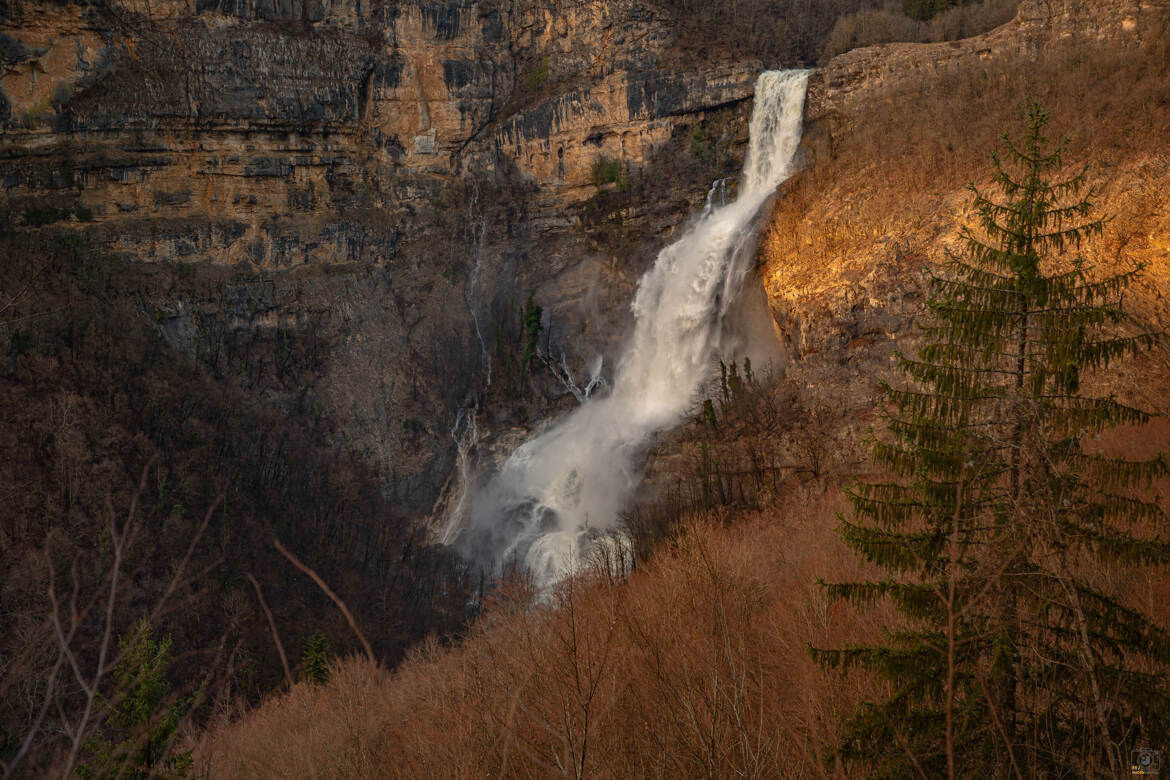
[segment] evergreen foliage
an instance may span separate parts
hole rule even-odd
[[[311,635],[306,643],[301,662],[302,674],[302,679],[315,684],[323,684],[327,682],[330,676],[330,662],[332,658],[332,651],[328,641],[324,634],[318,630]]]
[[[863,606],[888,598],[905,619],[879,643],[810,652],[826,667],[868,669],[889,681],[888,699],[864,704],[847,725],[839,753],[879,777],[1120,775],[1130,750],[1162,737],[1170,724],[1170,695],[1162,672],[1170,660],[1170,635],[1097,585],[1102,566],[1163,564],[1170,561],[1170,546],[1162,537],[1166,516],[1147,488],[1170,472],[1163,457],[1139,463],[1085,452],[1084,439],[1114,425],[1144,423],[1151,415],[1108,398],[1081,395],[1081,377],[1151,347],[1155,335],[1125,335],[1121,295],[1141,269],[1099,277],[1075,251],[1086,237],[1101,233],[1108,220],[1094,217],[1084,172],[1062,179],[1064,143],[1051,146],[1044,135],[1049,116],[1034,104],[1021,143],[1003,137],[1004,157],[992,156],[998,201],[972,187],[979,228],[962,230],[963,254],[948,253],[947,274],[932,278],[928,321],[917,358],[898,356],[906,386],[887,388],[886,435],[873,441],[873,462],[892,476],[889,481],[858,485],[847,493],[854,511],[839,530],[848,545],[886,573],[879,581],[824,584],[831,596]]]
[[[525,80],[524,89],[527,92],[534,92],[540,89],[548,81],[549,75],[549,59],[546,57],[537,64],[528,74]]]
[[[595,161],[592,172],[595,186],[600,188],[607,184],[616,184],[619,190],[624,189],[623,164],[622,159],[613,159],[602,156]]]
[[[102,725],[86,745],[89,761],[78,769],[78,774],[86,779],[123,778],[185,778],[192,764],[191,751],[168,754],[179,721],[192,704],[193,698],[174,699],[166,674],[172,662],[170,637],[156,641],[146,620],[141,618],[119,642],[119,660],[112,673],[114,696],[101,702],[106,712]]]

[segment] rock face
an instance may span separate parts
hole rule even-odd
[[[289,334],[324,339],[328,360],[279,385],[246,378],[252,391],[269,393],[278,405],[309,394],[337,423],[343,446],[375,465],[392,494],[411,512],[428,507],[455,458],[449,430],[457,408],[483,395],[498,336],[530,291],[545,310],[546,347],[576,367],[606,350],[642,264],[692,206],[695,182],[736,166],[757,65],[711,68],[670,58],[670,19],[640,0],[118,0],[98,5],[80,0],[15,0],[0,7],[0,214],[6,230],[50,236],[74,232],[92,258],[112,255],[169,268],[170,290],[140,302],[171,341],[218,372],[232,373],[224,346]],[[688,170],[647,186],[664,161]]]
[[[806,112],[808,119],[815,120],[837,113],[848,114],[856,111],[878,91],[920,87],[939,74],[955,67],[968,67],[1013,56],[1034,57],[1050,46],[1093,44],[1105,42],[1120,47],[1137,45],[1160,28],[1166,17],[1168,4],[1160,0],[1022,0],[1014,20],[986,34],[959,41],[936,44],[892,44],[856,49],[836,57],[810,81]]]
[[[23,199],[78,187],[75,208],[121,234],[117,248],[144,258],[249,262],[262,268],[369,259],[350,213],[358,209],[396,210],[426,201],[432,193],[421,179],[488,174],[512,168],[560,200],[591,195],[594,162],[603,157],[641,164],[679,123],[750,96],[756,68],[747,66],[714,72],[663,70],[659,62],[669,30],[650,8],[637,3],[325,2],[198,2],[192,14],[186,2],[163,2],[121,2],[103,10],[86,3],[16,2],[1,13],[4,73],[0,81],[3,128],[4,184],[9,207],[18,209]],[[195,244],[170,236],[143,246],[133,235],[144,220],[158,225],[190,218],[208,218]],[[390,255],[394,246],[384,242],[377,250]]]
[[[958,228],[967,223],[978,233],[968,182],[994,195],[989,158],[1004,132],[1018,138],[1030,101],[1039,99],[1052,115],[1052,136],[1072,135],[1065,158],[1070,176],[1087,164],[1098,214],[1114,216],[1104,235],[1077,248],[1096,268],[1117,272],[1143,262],[1147,277],[1125,299],[1143,326],[1160,330],[1169,315],[1162,290],[1170,280],[1170,206],[1164,194],[1170,183],[1170,160],[1163,140],[1170,128],[1170,84],[1164,78],[1170,3],[1137,0],[1024,0],[1014,21],[984,35],[954,43],[885,45],[856,50],[837,57],[810,78],[803,151],[805,168],[778,203],[760,249],[761,272],[771,308],[792,359],[787,376],[801,386],[807,407],[823,407],[839,428],[861,436],[880,396],[878,380],[903,381],[892,369],[895,348],[912,355],[930,271],[941,271],[948,250],[964,251]],[[1150,408],[1161,408],[1168,379],[1163,365],[1127,365],[1099,379],[1095,391],[1113,392]]]
[[[112,256],[129,260],[153,281],[139,288],[137,305],[171,343],[214,372],[281,406],[308,404],[333,420],[337,447],[373,465],[391,495],[409,512],[427,512],[454,468],[460,407],[479,406],[479,432],[513,430],[572,400],[560,366],[519,371],[520,310],[528,299],[543,309],[540,351],[577,374],[614,349],[638,275],[713,179],[739,169],[757,63],[711,66],[673,51],[671,20],[644,0],[170,0],[14,0],[0,7],[0,219],[6,232],[81,245],[92,263]],[[1105,42],[1117,52],[1138,51],[1168,18],[1165,0],[1024,0],[1014,22],[983,36],[951,44],[873,46],[837,57],[810,80],[804,175],[791,184],[761,249],[762,275],[797,378],[826,389],[829,400],[866,399],[922,302],[921,266],[952,239],[970,168],[905,181],[871,137],[922,119],[898,111],[935,89],[979,93],[955,73],[995,74],[995,68]],[[1156,263],[1164,252],[1165,151],[1129,150],[1110,163],[1123,172],[1132,237]],[[958,145],[974,143],[972,133],[920,135],[941,171]],[[275,350],[276,375],[249,367],[258,344]],[[313,361],[286,360],[287,345],[312,342]],[[1144,104],[1154,124],[1162,120],[1159,97]]]

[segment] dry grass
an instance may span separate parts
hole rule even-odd
[[[840,494],[833,489],[801,511],[755,514],[732,526],[693,517],[674,543],[624,582],[584,581],[565,587],[549,605],[534,606],[522,598],[500,597],[471,638],[454,650],[426,644],[394,675],[357,658],[339,662],[327,686],[300,685],[239,721],[216,730],[201,757],[213,777],[550,777],[815,776],[824,772],[821,755],[843,713],[851,709],[862,687],[820,674],[804,652],[805,643],[832,644],[873,631],[880,614],[859,616],[842,606],[830,605],[813,584],[814,576],[849,577],[858,566],[831,532]]]

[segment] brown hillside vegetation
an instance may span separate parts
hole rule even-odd
[[[839,485],[811,482],[800,488],[790,481],[786,498],[768,510],[694,513],[652,559],[622,582],[599,576],[572,582],[539,607],[522,587],[512,587],[493,601],[471,635],[455,649],[426,642],[393,674],[358,657],[335,663],[330,681],[322,686],[302,683],[233,723],[227,720],[205,737],[197,764],[213,778],[266,777],[787,777],[844,776],[843,769],[825,761],[825,750],[859,699],[881,695],[878,684],[866,678],[824,673],[813,665],[804,647],[841,644],[876,635],[895,620],[886,609],[861,614],[848,605],[829,601],[814,583],[819,576],[851,581],[867,574],[833,533],[835,513],[844,507]],[[1093,573],[1097,582],[1164,623],[1170,615],[1170,576],[1146,571],[1137,576],[1116,567]],[[1148,430],[1119,430],[1104,438],[1108,450],[1145,456],[1170,444],[1170,427],[1163,424]]]
[[[835,535],[835,513],[844,508],[839,476],[855,467],[849,454],[828,449],[822,457],[823,482],[803,467],[750,499],[712,500],[713,509],[686,511],[656,552],[624,581],[598,575],[572,582],[543,605],[533,605],[531,593],[514,583],[493,600],[469,637],[452,649],[427,641],[394,673],[355,657],[336,664],[325,685],[301,684],[233,722],[226,714],[197,751],[199,767],[211,777],[756,777],[845,776],[841,768],[825,762],[825,750],[858,700],[882,695],[879,684],[863,677],[826,674],[813,665],[804,648],[862,641],[895,624],[890,610],[862,613],[826,598],[815,579],[855,580],[869,575]],[[720,462],[729,495],[737,492],[731,474],[748,460],[732,446],[759,407],[723,416],[715,433],[700,418],[680,431],[673,446],[687,453],[706,442]],[[1170,614],[1170,576],[1111,567],[1093,571],[1092,580],[1163,623]],[[1170,447],[1170,425],[1162,421],[1147,428],[1111,430],[1096,447],[1143,458]],[[683,466],[668,473],[694,487],[699,474]],[[782,408],[787,401],[783,385],[773,390]]]
[[[1140,43],[1070,38],[1047,44],[1031,57],[1017,52],[987,60],[973,53],[910,78],[874,80],[814,121],[806,135],[806,169],[790,183],[760,244],[761,273],[778,323],[788,336],[796,373],[826,389],[825,396],[862,398],[871,397],[873,375],[888,365],[889,345],[917,313],[927,264],[942,263],[944,247],[955,247],[960,223],[971,216],[969,182],[987,190],[988,158],[1003,133],[1017,130],[1031,100],[1039,101],[1053,116],[1053,135],[1072,139],[1066,159],[1071,171],[1087,164],[1098,210],[1114,217],[1104,234],[1081,249],[1105,274],[1141,262],[1148,270],[1127,307],[1149,325],[1170,321],[1170,304],[1163,293],[1170,283],[1170,148],[1170,80],[1165,77],[1170,55],[1170,14],[1162,12]],[[849,55],[881,62],[903,57],[909,65],[928,63],[949,49],[899,44]],[[1137,374],[1166,373],[1148,364],[1113,380],[1111,388],[1124,392],[1142,383]],[[849,372],[841,372],[835,355],[811,355],[840,345],[852,356]],[[1162,404],[1161,393],[1146,382],[1145,403]]]
[[[828,531],[839,494],[831,490],[806,510],[758,513],[727,526],[710,519],[693,519],[671,544],[625,582],[579,581],[558,592],[547,606],[527,606],[524,598],[500,597],[465,644],[450,651],[427,645],[393,675],[359,660],[340,662],[327,686],[301,685],[216,734],[204,755],[213,777],[485,777],[587,777],[794,776],[815,774],[820,747],[859,692],[818,673],[803,650],[806,641],[841,641],[873,627],[824,600],[810,585],[818,573],[851,576],[857,567]]]

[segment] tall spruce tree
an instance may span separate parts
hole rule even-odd
[[[1141,270],[1100,275],[1076,251],[1086,237],[1103,232],[1107,220],[1094,218],[1084,172],[1062,180],[1064,142],[1052,147],[1044,136],[1048,115],[1034,105],[1020,143],[1003,138],[1004,156],[992,155],[997,200],[972,187],[978,227],[962,230],[963,253],[947,253],[946,273],[932,278],[918,358],[898,356],[905,386],[885,388],[890,404],[884,415],[884,433],[873,441],[873,460],[891,479],[848,490],[853,512],[839,529],[848,545],[886,573],[879,581],[824,584],[831,596],[864,606],[888,598],[903,617],[878,643],[810,652],[827,667],[865,667],[889,681],[888,698],[863,704],[847,725],[838,754],[876,776],[1117,776],[1136,746],[1153,746],[1170,732],[1170,696],[1163,673],[1170,662],[1170,635],[1100,585],[1106,568],[1170,563],[1166,516],[1150,492],[1154,482],[1170,474],[1163,457],[1139,462],[1088,453],[1082,444],[1107,427],[1148,422],[1150,415],[1111,398],[1082,395],[1081,377],[1153,346],[1156,336],[1129,331],[1120,296]]]

